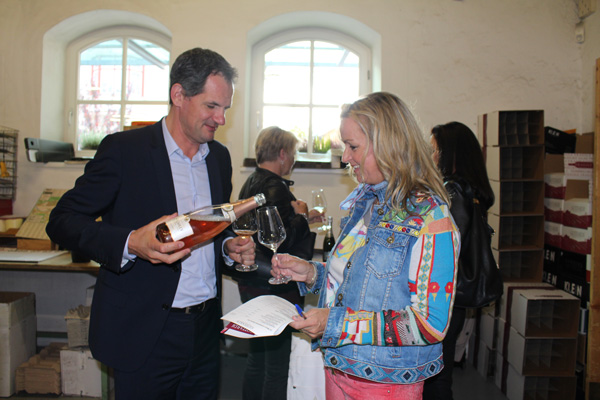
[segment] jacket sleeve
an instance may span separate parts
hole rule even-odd
[[[131,230],[123,226],[116,226],[106,222],[106,219],[98,220],[110,208],[120,189],[121,176],[118,150],[117,146],[109,146],[110,138],[104,140],[98,150],[95,158],[86,165],[84,175],[77,179],[74,188],[63,195],[51,213],[46,230],[51,239],[66,249],[79,251],[108,268],[116,272],[120,270],[125,243]]]
[[[409,292],[411,296],[410,303],[405,309],[376,311],[353,310],[349,308],[333,307],[330,311],[326,331],[320,343],[330,343],[335,347],[353,344],[383,346],[424,346],[443,341],[449,323],[459,249],[459,235],[445,204],[442,208],[443,217],[434,219],[429,215],[418,239],[410,252]]]

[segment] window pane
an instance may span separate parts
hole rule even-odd
[[[140,40],[128,40],[127,63],[127,75],[126,98],[129,100],[168,101],[169,73],[168,62],[169,64],[169,52],[163,48],[152,43]]]
[[[83,51],[80,56],[78,87],[78,98],[81,100],[121,100],[122,60],[123,47],[120,40],[110,40],[98,44]]]
[[[157,121],[159,120],[168,113],[168,107],[165,103],[165,105],[130,105],[126,106],[125,120],[124,125],[131,125],[131,121]]]
[[[340,46],[331,43],[315,41],[314,62],[313,95],[313,103],[321,105],[338,105],[352,101],[359,95],[359,60],[356,54]]]
[[[309,123],[309,107],[288,107],[266,106],[263,109],[263,127],[276,126],[294,133],[300,142],[299,147],[299,151],[306,152],[307,147]]]
[[[100,140],[106,135],[118,131],[120,126],[120,106],[116,104],[80,104],[78,107],[78,141],[77,145],[78,150],[91,149],[95,149]]]
[[[314,107],[312,115],[313,147],[313,153],[326,153],[331,148],[341,148],[341,141],[339,137],[340,113],[340,109],[336,107]]]
[[[303,41],[301,42],[296,42],[282,46],[270,51],[265,54],[264,86],[263,102],[269,104],[308,104],[310,97],[310,41]]]

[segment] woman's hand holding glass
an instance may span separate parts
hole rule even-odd
[[[286,238],[286,230],[276,207],[272,206],[259,208],[257,212],[258,224],[258,239],[261,244],[272,250],[274,254],[273,259],[277,259],[277,249]],[[292,278],[280,274],[269,279],[269,284],[287,284]]]
[[[272,267],[271,274],[274,276],[278,276],[282,275],[291,277],[291,280],[299,282],[310,282],[313,277],[315,271],[313,265],[301,258],[288,254],[278,254],[277,256],[272,258]]]

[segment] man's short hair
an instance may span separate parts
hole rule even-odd
[[[232,85],[237,77],[237,71],[221,55],[209,49],[193,48],[179,55],[172,66],[170,73],[170,81],[169,92],[175,83],[179,83],[182,87],[186,97],[192,97],[203,92],[207,78],[212,75],[219,74],[223,76]],[[172,104],[171,98],[169,103]]]

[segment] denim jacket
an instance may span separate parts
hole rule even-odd
[[[313,343],[313,351],[319,346],[324,356],[325,366],[340,370],[351,375],[383,383],[415,383],[438,373],[443,367],[441,342],[448,327],[452,306],[460,237],[447,207],[439,198],[422,198],[428,205],[415,209],[426,214],[399,216],[391,212],[389,205],[385,203],[386,181],[374,186],[360,185],[341,205],[350,204],[350,215],[343,218],[336,247],[372,205],[371,221],[364,221],[368,226],[364,245],[356,249],[345,264],[343,281],[335,294],[335,304],[331,307],[326,327],[322,337]],[[347,310],[382,311],[393,310],[404,316],[408,333],[400,345],[375,345],[368,343],[338,345],[344,329]],[[312,289],[313,293],[320,293],[318,307],[326,307],[326,289],[329,264],[313,263],[317,268],[317,277]],[[302,295],[308,291],[304,284],[299,284]],[[373,205],[377,197],[378,203]]]

